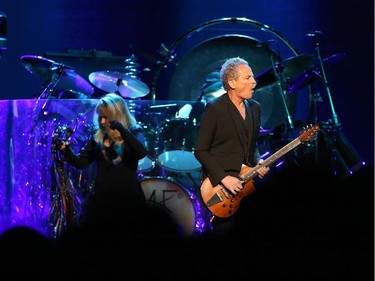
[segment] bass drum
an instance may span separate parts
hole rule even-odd
[[[188,238],[200,235],[210,228],[210,224],[206,219],[205,212],[201,207],[200,202],[194,193],[189,191],[171,179],[158,177],[147,177],[149,178],[144,178],[140,181],[142,189],[145,195],[148,206],[152,208],[160,208],[166,212],[173,222],[177,224],[181,237]]]

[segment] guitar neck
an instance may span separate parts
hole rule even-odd
[[[279,159],[287,153],[292,150],[296,147],[301,143],[299,136],[292,141],[273,154],[263,161],[261,165],[258,165],[252,169],[251,169],[240,177],[244,182],[247,182],[252,179],[258,175],[258,170],[262,167],[270,167],[273,163]]]

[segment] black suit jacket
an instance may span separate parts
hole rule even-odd
[[[256,142],[259,134],[261,118],[261,107],[259,103],[254,100],[249,100],[245,101],[247,108],[246,122],[248,122],[248,144],[246,147],[243,126],[243,119],[235,106],[229,98],[228,94],[224,94],[208,103],[207,104],[199,125],[198,135],[194,152],[195,156],[202,166],[202,180],[208,176],[213,186],[218,185],[223,178],[229,174],[234,176],[238,176],[241,170],[242,163],[249,166],[255,166],[260,158]]]

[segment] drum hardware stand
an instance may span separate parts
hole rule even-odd
[[[329,151],[332,151],[333,169],[333,173],[336,177],[339,173],[340,166],[346,175],[351,174],[356,170],[363,166],[364,164],[359,156],[342,132],[342,125],[338,122],[338,117],[335,111],[332,98],[321,55],[318,37],[324,34],[320,31],[317,30],[305,35],[313,38],[321,73],[320,78],[322,79],[329,101],[332,114],[332,118],[326,122],[323,122],[322,131],[324,142],[328,145]],[[318,92],[314,97],[315,122],[318,122],[317,114],[318,110],[317,102],[322,100]],[[318,149],[316,149],[316,153],[318,153]]]
[[[195,191],[200,189],[200,185],[198,185],[198,184],[192,175],[192,173],[190,172],[184,172],[189,179],[190,179],[193,184],[194,190]],[[184,180],[179,179],[179,175],[182,175],[181,172],[170,172],[172,173],[171,177],[173,178],[179,183],[184,186],[185,186],[186,182],[182,181]]]
[[[53,90],[56,86],[60,79],[65,69],[65,68],[69,68],[71,67],[67,67],[61,64],[54,64],[54,65],[50,67],[50,69],[52,72],[51,78],[45,83],[44,89],[41,94],[40,93],[39,99],[48,99],[51,95]]]
[[[323,62],[320,51],[320,45],[318,39],[318,35],[320,35],[324,34],[320,31],[315,31],[311,33],[306,34],[308,35],[306,36],[313,37],[315,46],[315,50],[316,50],[321,72],[321,78],[323,79],[323,83],[325,87],[329,101],[332,113],[333,121],[333,125],[339,127],[340,125],[338,121],[338,118],[334,108],[332,99],[329,86],[328,85],[327,77],[326,76],[324,67]]]
[[[285,128],[285,137],[288,138],[289,134],[289,130],[292,134],[291,138],[294,138],[294,126],[288,107],[287,103],[286,98],[287,93],[285,85],[285,77],[283,74],[283,70],[282,66],[278,64],[274,61],[274,57],[272,56],[269,44],[269,43],[273,41],[266,42],[268,43],[265,43],[270,59],[272,68],[276,81],[280,95],[281,95],[285,111],[288,123],[288,127]]]
[[[43,111],[47,104],[49,99],[61,76],[64,70],[64,66],[59,64],[60,65],[54,65],[50,68],[53,72],[50,79],[49,79],[45,82],[43,86],[44,88],[37,99],[35,105],[33,109],[34,117],[35,117],[34,121],[34,125],[31,129],[30,132],[31,134],[34,130],[37,124],[39,117],[43,117]],[[41,99],[45,99],[45,101],[41,108],[41,109],[37,115],[36,112],[39,102]]]
[[[200,187],[194,179],[192,175],[191,176],[191,172],[186,172],[186,173],[189,178],[193,183],[193,184],[197,191],[198,190],[199,190]]]
[[[322,102],[323,100],[319,92],[312,94],[313,106],[313,110],[314,124],[318,124],[319,120],[318,115],[318,102]],[[313,141],[315,149],[315,163],[318,164],[318,141],[316,137]]]
[[[322,79],[329,99],[330,104],[333,117],[333,127],[331,128],[325,126],[323,133],[323,139],[333,153],[333,168],[335,176],[337,172],[337,161],[343,162],[341,157],[338,157],[337,148],[336,150],[335,140],[331,140],[331,139],[328,135],[327,131],[332,131],[330,130],[340,126],[338,122],[337,113],[336,115],[332,100],[330,90],[326,76],[320,50],[320,44],[318,39],[319,35],[324,34],[320,31],[314,31],[305,35],[309,37],[312,37],[315,45],[315,49],[319,63],[321,74],[320,78]],[[318,122],[318,107],[317,102],[320,95],[319,93],[314,94],[314,104],[315,118],[315,122]],[[318,143],[315,139],[316,147],[316,154],[315,158],[317,161],[319,152],[318,147]]]
[[[206,98],[206,94],[204,90],[207,86],[204,86],[201,88],[200,95],[197,100],[196,102],[203,102],[205,106],[207,102]]]
[[[118,78],[116,82],[116,91],[115,89],[114,93],[120,96],[122,96],[119,90],[119,88],[121,84],[122,81],[124,81],[120,78]]]
[[[46,105],[48,100],[61,77],[63,72],[64,72],[65,67],[62,65],[54,65],[50,68],[53,72],[50,79],[45,82],[43,86],[45,87],[37,99],[36,104],[34,110],[35,112],[36,107],[39,102],[40,99],[46,99],[46,100],[41,109],[44,109]]]

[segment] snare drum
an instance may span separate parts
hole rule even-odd
[[[176,172],[193,172],[201,169],[201,165],[195,157],[193,153],[198,131],[198,127],[193,121],[186,118],[173,118],[175,119],[166,120],[162,125],[159,135],[157,148],[158,152],[157,163],[162,167],[168,170]]]
[[[161,208],[170,216],[174,223],[176,223],[182,236],[186,238],[201,234],[209,228],[209,224],[206,219],[204,210],[201,207],[200,203],[195,194],[189,191],[171,179],[158,177],[147,177],[149,178],[144,178],[140,181],[142,189],[145,195],[148,206],[153,207]]]

